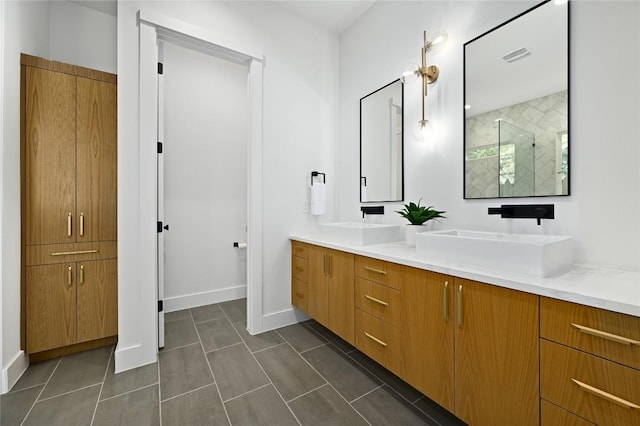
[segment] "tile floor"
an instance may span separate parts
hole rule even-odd
[[[252,336],[245,330],[246,300],[243,299],[166,314],[166,346],[159,354],[159,363],[114,375],[113,346],[33,364],[8,394],[0,396],[0,422],[1,426],[24,425],[165,425],[348,425],[464,425],[460,421],[316,322],[311,321]]]

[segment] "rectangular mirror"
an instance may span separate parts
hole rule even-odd
[[[553,1],[546,1],[472,40],[464,44],[464,199],[569,195],[569,3],[558,5]]]
[[[403,201],[404,195],[403,148],[403,85],[400,80],[396,80],[360,99],[360,203],[373,202],[396,201]]]

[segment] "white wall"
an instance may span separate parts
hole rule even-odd
[[[171,311],[236,299],[246,295],[247,271],[247,250],[233,247],[233,241],[246,242],[247,210],[247,66],[218,58],[170,43],[164,43],[164,139],[164,219],[171,229],[164,233],[165,261],[165,311]]]
[[[263,309],[265,320],[286,313],[291,311],[290,296],[289,236],[291,232],[308,229],[316,220],[302,213],[303,203],[307,198],[309,175],[312,170],[326,171],[330,194],[334,190],[331,146],[335,132],[337,96],[337,36],[309,22],[290,14],[272,2],[142,2],[126,1],[118,4],[119,148],[119,182],[128,182],[119,188],[119,338],[118,351],[136,351],[140,352],[139,363],[155,360],[155,348],[148,348],[143,337],[155,332],[153,318],[139,318],[138,312],[145,311],[150,300],[141,300],[140,294],[155,286],[154,277],[146,271],[140,273],[137,263],[141,224],[137,223],[140,179],[139,175],[138,40],[139,29],[135,15],[141,7],[216,33],[220,40],[232,40],[234,45],[252,46],[252,50],[263,51],[266,57],[266,66],[263,76],[263,162],[262,191],[264,199],[263,224]]]
[[[637,269],[640,261],[640,193],[639,185],[640,133],[638,122],[640,115],[640,14],[638,2],[586,1],[571,1],[570,115],[571,196],[563,197],[493,200],[463,200],[463,43],[523,11],[536,2],[483,1],[471,2],[378,2],[340,37],[340,133],[336,147],[336,160],[340,191],[338,195],[340,220],[356,220],[359,216],[358,193],[358,101],[360,97],[398,77],[406,63],[419,62],[422,31],[444,28],[450,34],[446,50],[430,56],[430,60],[440,67],[440,77],[436,85],[431,85],[427,103],[428,118],[437,121],[440,135],[430,144],[419,144],[411,140],[411,130],[420,113],[420,85],[405,87],[405,164],[405,200],[415,200],[424,196],[424,202],[447,211],[447,219],[438,224],[438,228],[461,228],[496,231],[569,235],[575,238],[575,260],[580,263],[604,264]],[[545,220],[540,227],[532,220],[509,220],[487,215],[487,207],[513,202],[520,203],[555,203],[556,220]],[[384,222],[403,223],[402,217],[393,212],[398,205],[387,205]]]

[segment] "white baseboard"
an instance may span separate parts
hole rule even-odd
[[[238,299],[246,297],[247,291],[246,285],[242,285],[209,291],[178,296],[166,298],[164,300],[164,312],[170,312],[212,304]]]
[[[263,322],[262,320],[263,330],[260,332],[264,332],[305,321],[309,319],[309,317],[297,309],[291,308],[269,314],[263,315]]]
[[[0,393],[7,393],[19,379],[29,366],[29,357],[22,351],[20,351],[9,364],[7,368],[2,370],[2,376],[0,386]]]
[[[157,351],[144,351],[142,345],[138,344],[124,348],[118,343],[114,354],[115,358],[115,373],[117,373],[149,364],[153,363],[157,361]]]

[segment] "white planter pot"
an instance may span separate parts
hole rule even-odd
[[[420,232],[424,232],[428,231],[428,225],[407,225],[405,231],[405,241],[407,245],[412,246],[416,245],[415,239],[416,233]]]

